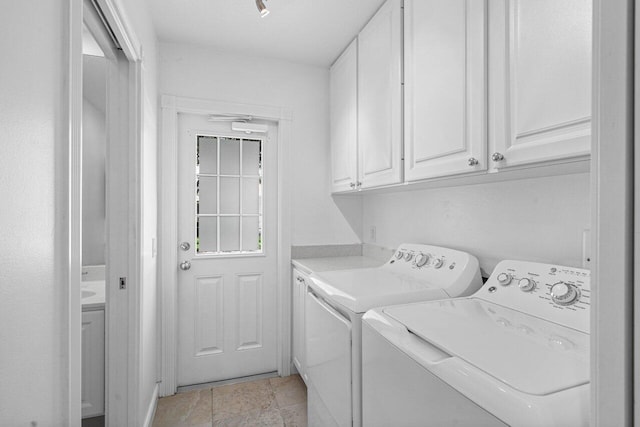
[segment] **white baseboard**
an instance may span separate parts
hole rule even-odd
[[[158,397],[159,389],[159,385],[156,383],[152,396],[143,425],[145,427],[151,427],[153,422],[154,417],[157,406]]]

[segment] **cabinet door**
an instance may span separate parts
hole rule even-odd
[[[404,21],[405,50],[404,54],[405,68],[405,180],[408,181],[485,170],[487,166],[486,159],[485,92],[486,45],[485,40],[486,2],[475,0],[405,0]]]
[[[104,403],[105,375],[104,376],[105,355],[104,310],[88,311],[82,313],[82,392],[81,409],[83,418],[99,416],[104,414]]]
[[[496,160],[490,160],[495,170],[506,167],[543,161],[562,159],[589,154],[591,126],[591,39],[592,11],[591,0],[538,0],[534,1],[512,0],[494,0],[489,5],[490,87],[489,134],[491,143],[490,154],[497,153]]]
[[[362,187],[370,187],[398,183],[402,181],[402,89],[401,73],[402,27],[401,0],[388,0],[374,16],[358,36],[358,154],[359,174]]]
[[[330,70],[330,131],[332,170],[332,192],[340,192],[354,189],[358,180],[357,175],[357,41],[354,40],[332,66]]]
[[[304,324],[305,320],[305,312],[306,276],[294,268],[293,274],[292,295],[292,310],[293,314],[292,319],[292,359],[294,364],[300,375],[306,383],[307,376],[306,375],[305,348],[305,328]]]

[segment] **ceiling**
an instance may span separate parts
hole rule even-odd
[[[275,58],[301,63],[328,67],[363,27],[385,0],[264,0],[270,14],[264,18],[260,17],[254,0],[148,0],[159,41],[202,45],[246,55]]]

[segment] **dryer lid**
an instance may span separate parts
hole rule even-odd
[[[589,335],[521,312],[475,298],[462,298],[450,300],[436,301],[384,308],[384,313],[404,325],[409,331],[454,357],[461,359],[519,391],[535,395],[546,395],[589,382]]]
[[[363,313],[372,308],[395,304],[400,304],[417,301],[425,301],[451,297],[440,287],[405,274],[399,274],[384,268],[370,268],[364,269],[333,271],[310,275],[311,282],[310,287],[325,297],[355,313]]]

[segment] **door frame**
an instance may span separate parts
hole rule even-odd
[[[107,187],[118,188],[124,196],[107,204],[107,211],[125,202],[126,209],[118,215],[120,229],[126,230],[126,237],[118,235],[118,240],[110,243],[129,256],[110,263],[111,276],[124,276],[128,278],[127,292],[122,292],[106,276],[105,283],[108,303],[105,307],[105,417],[108,425],[138,426],[140,375],[139,363],[140,335],[141,232],[141,157],[143,126],[142,57],[141,46],[122,8],[113,0],[91,0],[100,7],[107,25],[113,32],[128,63],[128,72],[126,85],[127,98],[117,100],[128,113],[125,123],[114,124],[110,132],[119,136],[109,143],[108,150],[126,154],[118,167],[127,174],[107,174]],[[84,20],[84,0],[68,0],[67,7],[68,30],[66,45],[67,64],[65,81],[67,122],[66,132],[68,140],[64,155],[65,162],[63,175],[67,183],[68,193],[66,236],[63,246],[66,250],[64,274],[66,280],[65,297],[67,307],[65,319],[67,334],[63,339],[66,343],[67,359],[68,426],[81,426],[81,333],[82,211],[82,107],[83,103],[82,84],[82,28]]]
[[[276,122],[278,126],[277,193],[277,300],[276,304],[277,318],[277,368],[280,376],[290,376],[291,339],[290,334],[291,297],[290,292],[291,253],[290,174],[290,153],[292,114],[290,108],[282,107],[242,104],[215,100],[208,100],[167,95],[161,95],[161,138],[159,151],[159,227],[158,254],[161,318],[161,367],[162,373],[159,395],[164,396],[175,394],[177,390],[178,302],[178,237],[177,230],[178,214],[177,191],[178,165],[178,113],[205,114],[227,114],[249,116],[259,119]]]
[[[634,286],[634,255],[633,240],[634,232],[633,179],[634,143],[634,0],[593,0],[593,104],[591,171],[592,282],[591,323],[591,426],[633,425],[634,398],[633,393],[634,367],[633,352],[634,344]]]

